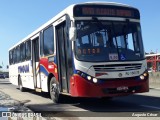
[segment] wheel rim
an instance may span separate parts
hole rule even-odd
[[[51,97],[56,100],[57,98],[57,91],[58,87],[57,89],[57,84],[53,83],[52,82],[50,90],[51,94]]]
[[[57,86],[54,82],[51,86],[51,93],[53,93],[55,95],[57,87]]]

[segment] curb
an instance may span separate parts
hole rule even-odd
[[[148,89],[155,89],[160,90],[160,88],[151,87]]]

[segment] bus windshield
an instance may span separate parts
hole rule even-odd
[[[144,59],[144,50],[142,40],[141,32],[140,23],[125,21],[100,21],[96,19],[97,20],[87,21],[81,21],[79,20],[75,22],[75,24],[77,32],[77,38],[74,45],[75,45],[75,55],[78,60],[85,61],[99,61],[103,62],[108,61],[127,61],[140,60]]]

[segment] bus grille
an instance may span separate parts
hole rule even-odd
[[[113,64],[115,65],[112,64],[110,65],[94,65],[93,67],[96,72],[110,72],[121,71],[136,70],[141,69],[142,64]]]

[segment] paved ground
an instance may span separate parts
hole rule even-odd
[[[24,92],[24,93],[20,92],[17,88],[17,86],[12,85],[5,80],[0,80],[0,84],[1,98],[2,98],[6,100],[13,100],[13,99],[19,102],[19,103],[28,102],[24,104],[33,111],[35,112],[39,112],[50,111],[46,113],[48,114],[46,115],[53,115],[52,119],[56,120],[61,119],[67,119],[71,120],[80,119],[86,119],[84,120],[91,119],[96,120],[96,119],[100,120],[109,119],[114,120],[118,120],[122,119],[124,120],[131,119],[138,120],[141,118],[137,118],[137,116],[150,114],[148,115],[156,115],[154,114],[160,115],[160,103],[159,105],[160,97],[160,90],[158,89],[150,89],[150,92],[141,94],[137,94],[129,96],[116,98],[111,101],[100,101],[96,99],[82,99],[66,98],[64,103],[60,104],[56,104],[52,102],[47,94],[43,94],[37,93],[33,91]],[[153,117],[143,117],[143,120],[159,120],[159,117],[155,117],[151,116]],[[70,117],[65,117],[68,116]],[[122,118],[119,117],[121,116]]]
[[[28,102],[30,101],[26,100],[12,99],[14,98],[10,96],[12,95],[9,95],[3,91],[3,87],[0,87],[0,120],[23,120],[23,117],[21,117],[20,118],[21,115],[23,116],[23,114],[22,114],[20,115],[19,113],[19,115],[19,117],[5,117],[2,118],[2,116],[6,115],[4,112],[8,112],[10,111],[12,115],[14,114],[14,116],[18,115],[18,114],[15,113],[16,112],[21,112],[30,113],[26,116],[28,116],[32,115],[33,111],[32,111],[25,106],[24,104],[27,102]],[[0,79],[0,86],[7,86],[7,87],[11,86],[10,81],[9,83],[8,79]],[[29,120],[35,120],[35,119],[36,118],[31,117],[26,119]],[[10,91],[11,94],[15,93],[13,92],[15,91]],[[45,118],[41,118],[41,120],[45,119],[46,120]],[[38,120],[38,118],[36,119],[36,120]],[[3,115],[2,114],[3,111]]]

